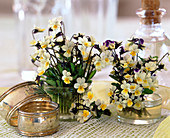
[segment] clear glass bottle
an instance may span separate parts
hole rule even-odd
[[[145,43],[144,43],[146,47],[144,51],[140,53],[140,56],[143,57],[147,57],[150,55],[154,56],[158,56],[160,58],[166,53],[169,51],[170,51],[170,41],[166,34],[165,33],[164,29],[162,27],[161,20],[164,15],[165,15],[166,11],[165,9],[161,8],[159,8],[159,1],[155,0],[151,0],[151,1],[156,3],[152,4],[154,3],[150,3],[146,0],[142,0],[142,8],[138,9],[136,13],[140,18],[140,25],[138,29],[136,31],[133,37],[143,38]],[[170,78],[169,80],[170,74],[170,63],[167,57],[165,57],[162,61],[163,64],[164,62],[166,69],[167,67],[168,71],[163,71],[158,73],[158,77],[159,83],[160,85],[169,86],[170,86]]]

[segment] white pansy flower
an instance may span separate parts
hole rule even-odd
[[[65,69],[62,73],[63,73],[62,80],[64,80],[65,85],[66,84],[70,84],[71,83],[70,80],[71,82],[73,78],[71,77],[71,73],[66,71]]]
[[[62,50],[65,51],[64,56],[66,57],[70,57],[71,56],[71,52],[74,45],[75,44],[71,41],[66,41],[66,43],[63,47],[62,45]]]
[[[124,77],[125,79],[132,82],[133,80],[133,76],[129,74],[126,74]]]
[[[38,31],[38,32],[42,32],[46,29],[43,29],[39,27],[34,25],[34,29]]]
[[[84,111],[79,111],[77,121],[80,121],[78,122],[83,123],[88,120],[91,116],[90,112],[87,110],[82,110]]]
[[[40,58],[39,58],[40,62],[42,62],[43,63],[45,61],[50,59],[50,54],[45,51],[43,51],[44,52],[40,51],[39,56]],[[42,53],[41,52],[42,52]]]
[[[91,101],[92,102],[94,95],[90,90],[87,94],[88,95],[84,95],[83,98],[84,101],[83,104],[87,104],[85,105],[90,106]]]
[[[79,43],[86,47],[90,47],[91,46],[91,42],[89,42],[87,38],[84,36],[83,38],[79,37],[78,40]]]
[[[90,38],[92,46],[95,45],[96,41],[96,39],[92,36],[90,36]]]
[[[49,28],[53,29],[54,30],[58,30],[61,26],[61,24],[62,18],[60,17],[56,18],[51,19],[53,20],[49,20]]]
[[[100,105],[98,107],[99,111],[101,109],[103,112],[107,107],[107,105],[103,102],[105,101],[101,101]]]
[[[56,42],[63,42],[64,40],[62,36],[61,37],[57,37],[56,40]]]
[[[132,43],[131,42],[127,42],[125,45],[125,50],[129,50],[130,46]]]
[[[49,40],[45,41],[40,41],[41,48],[45,48],[48,47],[48,46],[50,42]]]
[[[158,81],[156,80],[151,83],[150,84],[150,88],[153,92],[157,90],[155,89],[158,88]]]
[[[135,96],[140,96],[142,93],[143,88],[139,86],[138,85],[134,93]]]
[[[101,70],[104,66],[103,62],[102,62],[100,57],[98,56],[96,56],[95,59],[94,64],[97,71],[101,71]]]
[[[135,78],[138,84],[142,84],[144,79],[145,79],[146,75],[146,73],[144,72],[138,72],[136,73],[135,71]]]
[[[86,61],[87,61],[89,57],[89,53],[85,52],[85,54],[83,56],[83,60]]]
[[[130,92],[133,93],[134,93],[137,87],[137,85],[135,83],[131,83],[129,89],[130,87]]]
[[[111,57],[112,52],[108,50],[104,51],[104,52],[101,59],[103,62],[104,65],[105,63],[105,66],[113,64],[112,63],[113,59],[112,55]]]
[[[39,59],[40,63],[40,67],[38,69],[38,74],[40,77],[43,73],[44,74],[45,71],[49,68],[50,62],[50,55],[43,50],[38,50],[40,51],[36,51],[38,52],[38,56],[41,57]]]
[[[150,72],[148,72],[145,77],[143,81],[142,85],[146,85],[145,86],[150,84],[151,82],[152,84],[152,78]]]
[[[139,53],[139,50],[137,45],[133,45],[129,47],[130,54],[133,56],[136,56],[137,53]]]
[[[41,56],[39,60],[40,60],[41,66],[44,66],[45,69],[48,69],[50,64],[50,54],[45,52],[41,55]]]
[[[51,36],[45,36],[45,41],[52,41],[50,40],[54,37],[50,35]]]
[[[99,99],[98,98],[95,102],[95,103],[98,107],[101,103],[101,100]]]
[[[39,68],[38,66],[37,73],[38,71],[38,76],[40,76],[44,74],[45,73],[45,69],[44,66],[40,66]]]
[[[125,62],[129,63],[128,64],[132,61],[133,61],[129,54],[126,54],[123,58]]]
[[[136,103],[134,105],[133,108],[139,110],[142,108],[142,103],[138,100],[133,101]]]
[[[84,62],[85,61],[88,60],[89,53],[87,52],[86,51],[87,47],[86,47],[82,45],[78,45],[78,49],[80,50],[83,57]]]
[[[30,43],[30,45],[36,45],[37,43],[37,41],[36,40],[32,40]]]
[[[54,49],[55,50],[59,52],[60,51],[60,47],[59,46],[55,46]]]
[[[109,90],[108,95],[110,98],[112,96],[114,91],[115,91],[116,87],[117,86],[111,86],[113,87]]]
[[[123,81],[123,85],[122,83],[121,88],[123,89],[121,93],[126,96],[128,95],[130,84],[126,83],[126,81]]]
[[[116,109],[120,111],[124,110],[122,109],[126,107],[126,105],[125,104],[120,102],[116,102]]]
[[[156,63],[157,62],[150,62],[145,64],[145,69],[149,71],[153,71],[157,68]]]
[[[143,83],[142,86],[144,88],[150,88],[150,85],[147,83]]]
[[[87,88],[87,83],[85,83],[85,78],[81,77],[83,78],[78,77],[80,78],[77,78],[77,83],[74,84],[74,88],[76,88],[78,93],[84,93],[85,92],[85,88]]]
[[[128,107],[132,107],[133,104],[132,99],[128,99],[126,104],[127,104]]]

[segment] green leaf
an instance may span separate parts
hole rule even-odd
[[[95,101],[94,101],[89,105],[91,106],[95,106]]]
[[[78,75],[77,73],[74,77],[73,75],[73,80],[75,80],[78,76]]]
[[[71,67],[71,71],[74,72],[75,70],[75,65],[72,63],[70,63]]]
[[[78,72],[78,76],[83,76],[83,69],[80,68]]]
[[[45,94],[46,93],[43,89],[42,87],[38,86],[38,88],[34,88],[34,92],[37,94]]]
[[[106,115],[111,116],[111,111],[109,109],[105,109],[103,114]]]
[[[58,80],[56,80],[58,86],[61,86],[60,81]]]
[[[152,94],[153,92],[151,89],[145,88],[142,93],[145,94]]]
[[[114,75],[109,75],[110,77],[117,81],[119,81],[119,77],[118,77]]]
[[[53,80],[46,80],[46,83],[50,84],[48,85],[56,86],[56,82]]]
[[[58,68],[60,74],[62,74],[63,69],[61,65],[62,64],[57,64],[57,68]]]
[[[138,56],[142,62],[145,62],[145,59],[140,57],[141,56]]]
[[[86,80],[88,81],[86,82],[91,84],[92,82],[92,80]]]
[[[116,83],[110,83],[114,86],[116,86],[116,88],[120,89],[120,84]]]
[[[89,80],[96,74],[96,70],[92,71],[88,78]]]
[[[51,70],[49,70],[49,75],[55,77],[56,77],[56,74]]]
[[[156,58],[154,59],[158,60],[158,56],[155,56],[151,58]]]
[[[97,110],[97,114],[96,118],[100,118],[103,112],[102,110]]]
[[[55,91],[55,89],[52,88],[52,89],[45,90],[47,91],[45,92],[49,94],[52,95],[50,94],[54,95]]]

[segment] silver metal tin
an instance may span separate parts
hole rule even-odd
[[[59,130],[59,108],[58,104],[55,103],[51,101],[29,101],[23,105],[19,108],[18,123],[18,131],[21,135],[32,136],[43,136],[52,134]]]

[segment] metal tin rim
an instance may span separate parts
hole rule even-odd
[[[28,85],[37,84],[33,81],[25,81],[27,82],[20,83],[10,88],[1,95],[0,96],[0,102],[8,95],[13,91],[24,86]]]
[[[54,112],[59,110],[59,105],[56,103],[52,101],[48,101],[54,106],[54,109],[50,111],[42,113],[31,113],[33,112],[29,113],[24,111],[19,110],[19,113],[23,114],[26,115],[24,114],[29,115],[39,115],[37,116],[41,115],[50,114],[54,113]],[[23,106],[28,103],[30,102],[27,102],[22,105]]]
[[[46,96],[48,95],[41,94],[34,94],[36,95],[31,95],[21,101],[14,106],[8,113],[6,117],[6,120],[8,124],[13,125],[11,123],[11,119],[15,112],[21,107],[25,104],[29,102],[31,101],[29,100],[35,100],[37,98],[41,98],[46,97],[50,99],[50,98]]]

